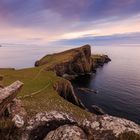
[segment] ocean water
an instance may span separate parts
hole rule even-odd
[[[91,109],[91,105],[96,105],[102,108],[108,114],[128,119],[140,124],[140,46],[115,46],[111,47],[97,47],[93,48],[93,52],[102,53],[108,54],[108,55],[112,60],[111,62],[98,69],[96,74],[89,75],[80,77],[74,80],[73,83],[76,87],[84,87],[92,89],[98,90],[99,94],[80,92],[82,91],[77,91],[80,98],[86,106],[87,108]]]
[[[108,114],[121,117],[126,118],[140,124],[140,46],[127,45],[123,46],[106,46],[108,47],[98,46],[92,47],[92,53],[107,54],[112,60],[111,62],[98,69],[96,74],[89,75],[76,78],[73,82],[74,86],[79,87],[85,87],[98,90],[99,94],[90,93],[78,92],[78,96],[83,102],[87,108],[91,109],[91,105],[96,105],[102,108]],[[71,48],[71,46],[67,46],[59,47],[56,46],[52,47],[45,46],[29,45],[12,45],[3,45],[0,49],[0,67],[14,67],[18,69],[28,67],[34,66],[34,62],[43,56],[47,54],[58,52],[64,50]]]

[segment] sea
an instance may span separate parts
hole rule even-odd
[[[106,54],[110,57],[112,61],[102,67],[98,67],[96,74],[94,73],[90,75],[81,76],[72,81],[74,87],[79,88],[79,87],[93,89],[98,91],[98,94],[92,93],[88,93],[81,91],[77,90],[77,95],[82,101],[90,111],[92,105],[96,105],[104,110],[108,114],[128,119],[140,124],[140,45],[132,44],[122,44],[115,46],[116,45],[104,46],[92,46],[92,54]],[[41,45],[43,46],[38,45],[12,44],[3,44],[0,48],[0,68],[13,68],[20,69],[34,66],[34,62],[42,57],[47,54],[50,54],[66,50],[71,48],[78,47],[76,46],[53,46]]]

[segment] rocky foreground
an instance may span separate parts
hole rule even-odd
[[[140,140],[140,126],[131,121],[122,118],[114,117],[107,115],[96,115],[87,111],[86,110],[82,102],[77,97],[69,80],[70,80],[77,76],[93,72],[95,72],[97,67],[101,66],[105,63],[109,62],[111,60],[105,55],[91,55],[91,49],[89,45],[85,45],[85,46],[60,53],[45,56],[40,60],[35,63],[36,68],[31,68],[19,70],[9,69],[0,69],[0,132],[0,136],[2,140]]]

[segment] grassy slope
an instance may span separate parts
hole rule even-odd
[[[73,49],[60,53],[46,56],[41,59],[41,63],[46,62],[44,63],[49,62],[48,63],[42,66],[18,70],[8,69],[0,69],[0,75],[4,76],[3,84],[6,86],[17,80],[23,81],[24,85],[18,97],[19,98],[24,102],[26,110],[27,110],[28,114],[32,116],[33,115],[37,113],[42,111],[55,110],[70,112],[74,115],[78,116],[80,119],[80,117],[84,117],[89,115],[89,113],[70,103],[65,100],[59,96],[53,88],[54,83],[58,81],[59,80],[65,80],[61,78],[56,76],[53,72],[43,70],[48,67],[53,66],[56,64],[67,61],[73,58],[76,52],[77,54],[77,49]],[[93,59],[96,63],[97,59],[101,58],[101,55],[92,55]],[[78,50],[79,52],[79,47]]]
[[[54,73],[50,71],[45,71],[43,67],[38,67],[36,68],[32,68],[17,70],[10,70],[8,69],[0,70],[0,75],[3,75],[4,77],[3,83],[5,87],[6,86],[17,80],[24,82],[24,85],[21,91],[18,96],[24,103],[25,107],[27,111],[30,116],[34,115],[39,112],[46,111],[55,110],[68,112],[78,118],[84,118],[90,115],[89,114],[89,113],[70,103],[65,100],[59,96],[53,88],[54,83],[58,81],[59,80],[65,80],[61,78],[56,76],[55,73]]]
[[[45,64],[47,68],[48,66],[50,68],[59,63],[66,62],[72,59],[73,59],[74,56],[78,53],[80,52],[78,51],[83,51],[83,47],[79,48],[77,48],[65,51],[60,53],[56,53],[51,55],[47,55],[42,58],[38,61],[39,66],[40,66]]]

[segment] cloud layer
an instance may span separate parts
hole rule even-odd
[[[123,27],[128,26],[127,23],[133,22],[133,26],[138,23],[139,19],[140,10],[139,6],[140,4],[140,0],[0,0],[0,30],[2,31],[0,34],[0,41],[6,41],[10,40],[14,42],[20,41],[43,42],[48,42],[54,40],[63,39],[67,36],[77,38],[80,36],[91,34],[94,35],[98,34],[99,35],[105,35],[104,30],[111,27],[108,26],[118,27],[118,29],[117,33],[125,33],[131,32],[129,33],[136,32],[136,27],[134,30],[130,27],[125,31],[121,32]],[[109,30],[107,35],[112,34],[116,34],[116,30]],[[122,27],[118,25],[124,21],[124,22]],[[137,33],[140,31],[138,27]],[[83,33],[86,32],[86,34]]]

